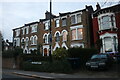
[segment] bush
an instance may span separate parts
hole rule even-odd
[[[46,61],[42,61],[42,64],[32,64],[29,62],[24,62],[23,65],[23,69],[25,70],[29,70],[32,71],[30,70],[35,71],[46,72],[50,72],[63,73],[68,73],[72,71],[70,64],[66,61],[68,60],[56,60],[52,62]]]
[[[15,51],[11,50],[6,50],[8,51],[3,51],[2,53],[2,57],[7,58],[13,58],[13,52]]]
[[[39,54],[22,54],[21,57],[23,60],[24,61],[49,61],[50,59],[50,57],[48,56],[43,56]]]
[[[54,51],[52,55],[54,59],[63,59],[67,57],[67,50],[63,48],[58,48],[58,49]]]

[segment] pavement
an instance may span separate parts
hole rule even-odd
[[[13,74],[24,76],[32,77],[37,78],[48,80],[59,80],[65,78],[63,79],[71,78],[75,78],[73,79],[77,78],[75,79],[80,78],[119,78],[120,76],[120,75],[117,74],[119,74],[118,71],[114,70],[110,71],[112,70],[108,71],[87,71],[89,70],[81,71],[77,71],[77,73],[66,74],[60,73],[54,73],[40,72],[26,71],[21,70],[17,70],[3,69],[3,71],[11,72]]]

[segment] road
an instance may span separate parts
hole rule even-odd
[[[2,72],[2,80],[43,80],[43,79],[39,79],[32,77],[25,76],[13,74],[13,73],[6,70]],[[45,80],[46,79],[44,79],[44,80]]]

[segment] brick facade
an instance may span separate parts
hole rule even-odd
[[[70,48],[71,47],[76,47],[89,48],[93,46],[92,33],[92,20],[91,15],[93,11],[93,10],[92,6],[86,6],[85,9],[80,10],[72,12],[64,13],[59,13],[59,16],[52,15],[52,34],[52,51],[57,50],[55,49],[60,48],[62,47],[66,49]],[[46,15],[45,19],[40,19],[39,22],[34,22],[26,24],[23,26],[19,28],[13,29],[13,38],[14,46],[18,46],[24,49],[24,53],[31,53],[31,50],[36,50],[38,49],[38,45],[40,45],[39,49],[43,56],[49,56],[49,32],[50,34],[49,27],[49,15],[50,15],[48,11],[44,14]],[[35,36],[36,35],[37,37],[37,43],[36,45],[32,45],[31,42],[31,36]],[[35,25],[33,24],[37,24],[37,32],[31,33],[32,30],[31,25]],[[28,32],[27,34],[23,34],[23,29],[27,29],[28,27]],[[28,44],[26,47],[26,43],[28,37]],[[24,43],[23,44],[22,39],[24,39]],[[14,42],[18,40],[18,42]],[[18,29],[18,33],[17,31]],[[19,31],[20,29],[20,33]],[[18,34],[19,32],[19,36]]]
[[[93,31],[94,41],[94,45],[96,45],[96,42],[99,40],[101,40],[101,45],[99,46],[100,48],[100,53],[116,53],[118,52],[118,48],[120,43],[120,5],[118,5],[120,4],[116,5],[102,9],[100,9],[100,8],[96,10],[93,14]],[[99,4],[98,5],[99,7]]]

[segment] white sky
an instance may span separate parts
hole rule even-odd
[[[0,31],[2,31],[2,36],[3,34],[4,39],[10,39],[8,40],[12,41],[12,35],[13,37],[12,30],[12,29],[20,27],[27,23],[33,22],[35,21],[39,21],[39,19],[41,19],[45,18],[45,13],[47,9],[49,12],[49,0],[44,0],[40,1],[36,0],[16,0],[18,1],[12,0],[1,0],[0,3]],[[105,3],[99,1],[100,0],[93,1],[95,0],[85,0],[83,3],[83,0],[82,1],[78,0],[69,0],[69,3],[68,0],[63,0],[59,1],[57,0],[55,3],[55,0],[52,4],[52,13],[56,15],[59,15],[59,13],[68,12],[84,9],[85,7],[85,5],[92,5],[95,10],[95,5],[99,2],[101,6],[102,5]],[[108,6],[116,4],[115,2],[113,3],[110,2],[106,5]],[[118,2],[118,0],[115,1]],[[106,6],[105,4],[104,8]],[[75,1],[77,2],[74,2]]]

